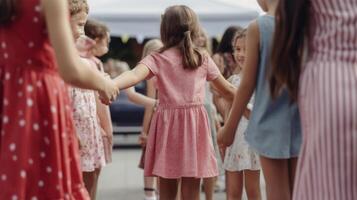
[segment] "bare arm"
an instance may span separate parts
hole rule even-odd
[[[232,101],[233,100],[236,89],[231,83],[230,83],[220,74],[217,78],[212,81],[211,82],[212,85],[219,94],[228,101]]]
[[[136,92],[134,87],[129,87],[131,88],[127,88],[126,91],[128,95],[129,100],[136,104],[138,104],[147,107],[151,107],[151,108],[155,106],[156,102],[157,101],[153,98],[148,97],[137,92]]]
[[[224,61],[223,56],[222,56],[219,54],[214,54],[212,57],[213,60],[222,74],[223,74],[225,66],[225,65]]]
[[[143,80],[150,74],[150,70],[145,65],[141,64],[139,64],[133,69],[129,71],[127,71],[123,73],[114,80],[116,84],[119,89],[124,89],[128,88],[137,84]]]
[[[154,112],[154,107],[145,107],[145,111],[144,116],[142,127],[143,127],[142,131],[142,135],[144,135],[144,137],[148,134],[152,117],[152,116]],[[147,83],[147,94],[146,92],[147,97],[154,98],[156,98],[156,90],[154,86],[153,80],[148,80]]]
[[[225,100],[222,96],[218,95],[213,95],[213,102],[216,107],[216,108],[218,112],[221,116],[223,120],[224,121],[225,121],[228,115],[229,109],[230,109],[229,105],[230,103]]]
[[[225,125],[222,129],[219,134],[223,143],[228,146],[233,143],[235,131],[242,116],[247,109],[247,106],[256,86],[257,72],[258,68],[259,52],[259,31],[257,23],[253,21],[253,23],[249,25],[247,32],[247,40],[246,38],[247,45],[247,49],[246,60],[243,68],[243,72],[242,80],[238,89],[235,95],[232,107]]]
[[[113,129],[111,121],[110,111],[108,106],[101,103],[98,96],[96,96],[97,113],[97,117],[98,115],[100,125],[108,136],[112,135],[113,131]]]
[[[59,68],[59,72],[61,76],[66,82],[78,87],[96,90],[100,92],[102,96],[106,96],[107,100],[116,96],[117,92],[114,84],[108,79],[103,76],[97,71],[81,60],[78,53],[75,48],[68,17],[69,13],[67,1],[42,0],[42,4],[46,20],[51,43],[54,48]],[[108,95],[103,95],[104,92]]]

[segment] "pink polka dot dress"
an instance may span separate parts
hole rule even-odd
[[[213,177],[218,175],[217,162],[211,137],[211,133],[207,113],[204,106],[205,88],[206,81],[214,80],[219,76],[220,72],[212,60],[206,55],[202,66],[195,70],[186,70],[183,68],[181,52],[176,48],[172,48],[160,53],[155,53],[148,56],[140,62],[149,68],[152,76],[156,76],[159,104],[153,116],[150,127],[146,152],[144,172],[146,176],[157,176],[165,178],[174,178],[189,177],[200,178]]]
[[[74,199],[79,200],[90,199],[84,187],[79,166],[78,141],[75,135],[72,117],[72,110],[66,85],[60,77],[57,70],[54,51],[50,44],[39,0],[21,0],[17,16],[13,16],[13,22],[9,25],[0,27],[0,113],[1,117],[0,130],[0,199],[24,200],[30,199],[34,200],[49,199]]]

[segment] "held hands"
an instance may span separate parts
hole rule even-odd
[[[224,126],[218,130],[217,136],[217,140],[218,144],[221,149],[224,149],[229,146],[233,143],[234,137],[233,138],[233,139],[229,137],[226,130],[225,131],[225,126]]]
[[[219,147],[219,151],[222,158],[224,160],[226,150],[228,145],[227,146],[224,142],[223,136],[224,138],[223,128],[219,128],[217,134],[217,142]]]
[[[109,105],[110,104],[114,101],[119,94],[119,90],[116,85],[114,81],[107,77],[105,77],[104,88],[102,91],[98,91],[99,94],[99,98],[103,104]]]

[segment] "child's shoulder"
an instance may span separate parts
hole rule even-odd
[[[270,15],[265,14],[260,16],[256,19],[254,24],[251,24],[254,26],[258,28],[260,32],[270,32],[274,29],[275,21],[275,17]]]

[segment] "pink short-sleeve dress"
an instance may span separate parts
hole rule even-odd
[[[145,176],[157,176],[165,178],[174,178],[189,177],[200,178],[213,177],[218,175],[217,162],[211,138],[210,128],[207,113],[204,107],[205,87],[205,83],[218,77],[220,73],[217,67],[209,56],[204,57],[203,65],[195,70],[185,70],[183,66],[181,52],[176,48],[172,48],[160,53],[155,53],[148,56],[140,62],[149,68],[151,72],[151,76],[155,76],[157,85],[159,104],[153,116],[150,127],[145,160]]]

